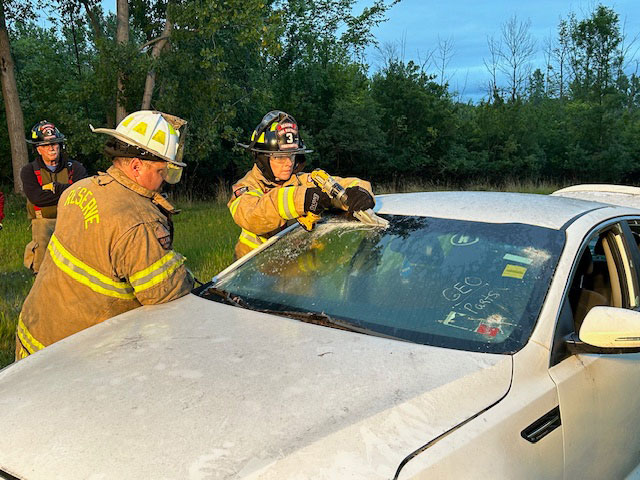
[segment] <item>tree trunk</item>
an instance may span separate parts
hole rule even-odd
[[[154,44],[151,55],[153,63],[146,77],[145,86],[141,108],[143,110],[149,110],[151,106],[151,102],[156,79],[155,64],[161,52],[167,44],[172,30],[173,25],[169,17],[167,7],[167,16],[165,26],[160,37]]]
[[[96,45],[99,46],[100,41],[103,39],[104,35],[98,19],[94,11],[86,0],[81,0],[81,2],[85,8],[87,14],[89,18],[92,29],[94,33],[94,37]]]
[[[128,0],[117,0],[117,23],[116,40],[119,46],[126,46],[129,42],[129,9]],[[124,83],[125,79],[122,71],[118,71],[118,81],[116,103],[116,125],[126,116],[126,100],[124,94]]]
[[[0,77],[7,121],[11,151],[14,186],[15,193],[23,193],[22,183],[20,179],[20,171],[24,165],[28,164],[28,154],[24,134],[24,120],[18,94],[14,68],[14,63],[11,54],[9,37],[5,19],[4,2],[0,0]]]

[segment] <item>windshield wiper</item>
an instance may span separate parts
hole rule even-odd
[[[213,294],[222,299],[227,304],[242,308],[254,310],[241,297],[237,295],[221,289],[211,286],[202,292],[202,295],[209,295]]]
[[[288,310],[283,310],[263,308],[256,307],[251,305],[240,296],[212,286],[202,292],[201,295],[206,296],[214,295],[220,298],[224,303],[241,308],[263,313],[296,319],[304,322],[363,334],[396,340],[405,341],[409,340],[386,334],[340,319],[331,316],[323,312],[319,312]]]
[[[325,313],[284,310],[266,309],[262,309],[247,307],[260,312],[293,318],[304,322],[358,333],[395,340],[408,341],[405,339],[386,334],[340,319],[331,316]]]

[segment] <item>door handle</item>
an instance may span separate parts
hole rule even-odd
[[[522,438],[532,443],[536,443],[542,438],[550,433],[561,425],[561,420],[559,406],[557,406],[524,429],[521,433]]]

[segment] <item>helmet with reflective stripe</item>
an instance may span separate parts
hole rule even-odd
[[[294,117],[284,111],[274,110],[267,113],[252,134],[250,143],[238,145],[252,152],[257,165],[268,180],[276,181],[269,163],[269,157],[290,156],[295,158],[295,162],[293,172],[296,173],[302,170],[306,159],[305,155],[313,150],[306,149],[298,131],[298,125]]]
[[[151,160],[163,160],[182,167],[187,166],[182,161],[185,133],[184,128],[187,122],[177,117],[157,111],[139,111],[130,114],[121,121],[115,129],[99,128],[95,129],[90,124],[90,127],[94,133],[104,133],[113,136],[117,141],[107,145],[107,153],[113,156],[138,157]]]
[[[31,130],[30,135],[31,138],[26,139],[27,142],[37,147],[47,145],[61,143],[65,142],[65,136],[50,122],[43,120],[34,125]]]

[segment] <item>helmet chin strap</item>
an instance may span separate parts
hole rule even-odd
[[[270,182],[274,183],[278,183],[272,170],[270,165],[269,156],[265,154],[254,153],[254,159],[256,164],[266,179]]]

